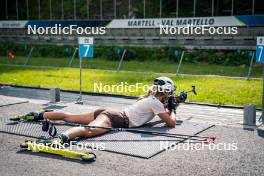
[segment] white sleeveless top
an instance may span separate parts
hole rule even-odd
[[[125,113],[129,119],[129,127],[137,127],[142,125],[148,122],[154,118],[155,116],[156,115],[162,113],[166,113],[166,111],[163,104],[155,97],[151,95],[149,97],[141,99],[132,105],[131,105],[124,109]]]

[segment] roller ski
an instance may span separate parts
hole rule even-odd
[[[71,159],[75,160],[79,160],[87,162],[90,162],[95,161],[96,157],[97,156],[93,153],[85,153],[74,151],[69,150],[65,149],[65,145],[61,145],[63,144],[59,141],[62,139],[58,140],[49,140],[45,139],[43,140],[39,140],[35,142],[29,140],[24,142],[20,144],[20,148],[30,151],[35,152],[40,152],[49,154],[53,155],[57,155],[62,157]]]

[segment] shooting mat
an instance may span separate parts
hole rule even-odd
[[[120,132],[110,132],[104,135],[98,137],[87,139],[79,140],[78,142],[87,146],[93,147],[104,146],[104,150],[106,151],[128,155],[138,157],[144,158],[148,159],[170,147],[175,145],[184,140],[182,139],[177,139],[169,137],[162,136],[158,136],[147,134],[135,133],[122,131]],[[37,138],[41,138],[48,137],[48,133],[41,130],[41,123],[32,122],[16,123],[10,122],[8,118],[0,118],[0,131],[3,132],[19,135]],[[153,121],[146,126],[148,127],[137,128],[137,129],[163,132],[184,134],[189,135],[194,135],[199,133],[211,127],[213,125],[195,123],[187,121],[183,121],[182,123],[177,125],[175,128],[171,128],[163,127],[165,125],[162,123],[156,123]],[[61,125],[57,125],[58,134],[59,133],[72,127]]]

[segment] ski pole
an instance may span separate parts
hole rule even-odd
[[[188,135],[175,133],[171,133],[155,131],[151,131],[135,129],[127,128],[116,128],[106,127],[98,126],[82,125],[78,124],[68,123],[58,124],[58,122],[57,125],[61,125],[76,126],[76,127],[79,126],[89,128],[97,128],[106,129],[106,130],[118,132],[119,131],[132,132],[136,133],[147,134],[161,136],[177,138],[182,139],[187,139],[191,138],[192,140],[201,141],[205,141],[210,140],[215,141],[216,137],[199,136],[197,135]],[[55,125],[56,123],[52,123]],[[54,127],[56,126],[52,126]]]
[[[121,131],[132,132],[146,134],[158,135],[163,136],[169,137],[184,138],[184,139],[193,138],[191,139],[195,138],[195,140],[201,140],[201,141],[205,139],[210,139],[214,141],[217,138],[215,137],[200,136],[196,135],[189,135],[174,133],[163,132],[155,131],[151,131],[135,129],[125,128],[117,128],[105,127],[95,126],[83,125],[83,127],[94,128],[98,128],[107,129],[111,131]]]
[[[169,135],[173,136],[173,135],[189,137],[194,137],[198,138],[207,139],[216,138],[214,137],[203,136],[195,135],[188,135],[176,133],[161,132],[157,131],[150,131],[137,129],[125,128],[117,128],[107,127],[97,126],[85,125],[70,123],[53,123],[56,125],[61,125],[76,126],[80,126],[90,128],[96,128],[107,129],[111,131],[124,131],[131,132],[148,133]]]

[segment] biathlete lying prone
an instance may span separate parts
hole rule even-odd
[[[176,86],[170,78],[166,77],[160,77],[155,79],[153,84],[146,95],[140,98],[133,104],[122,110],[124,111],[107,108],[98,109],[94,111],[81,114],[69,114],[61,112],[48,112],[40,113],[32,112],[26,115],[31,116],[33,115],[36,120],[53,120],[51,121],[61,120],[70,123],[74,123],[86,125],[104,127],[119,128],[123,128],[138,127],[143,125],[153,119],[155,115],[158,115],[160,119],[166,123],[170,127],[175,127],[176,123],[176,115],[175,111],[177,102],[175,100],[175,96]],[[59,135],[60,141],[62,143],[70,142],[69,141],[78,137],[83,137],[87,138],[96,136],[101,135],[108,132],[108,129],[96,128],[83,127],[74,127],[66,131]],[[185,94],[179,97],[184,101],[188,96]]]

